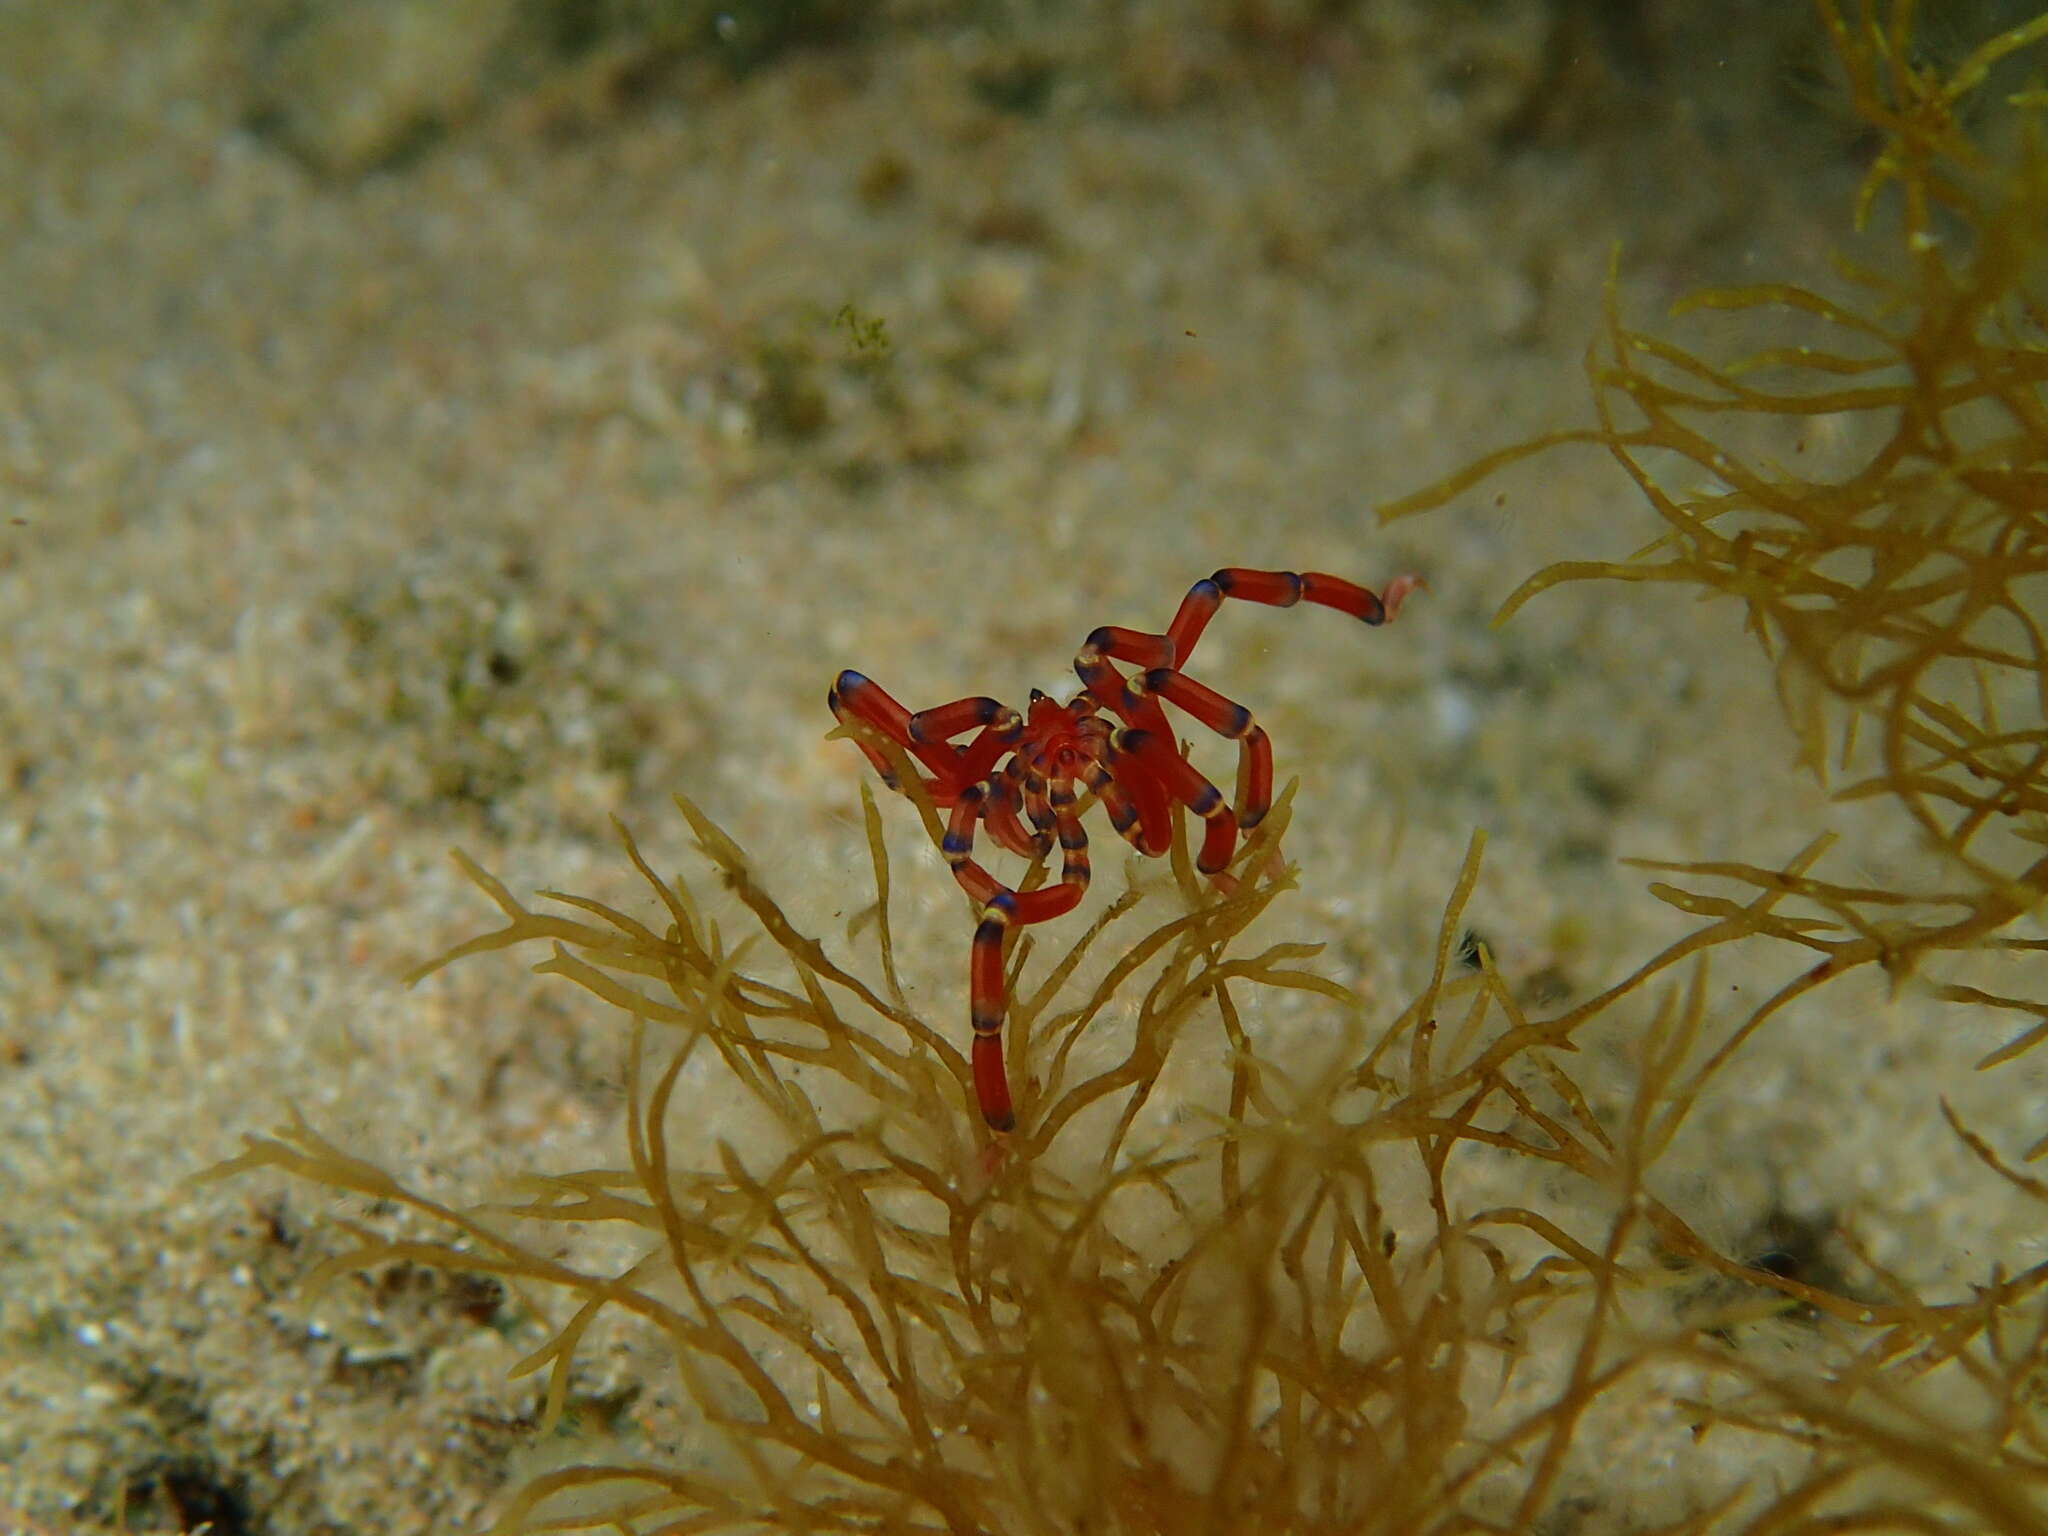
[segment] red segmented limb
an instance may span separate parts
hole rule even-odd
[[[997,882],[972,859],[974,825],[986,795],[977,785],[964,791],[951,816],[941,848],[963,889],[983,907],[970,953],[970,1015],[974,1036],[971,1061],[978,1104],[989,1127],[1003,1133],[1015,1127],[1001,1044],[1001,1028],[1007,1008],[1003,969],[1003,940],[1009,926],[1026,926],[1063,915],[1077,906],[1091,878],[1086,835],[1073,811],[1072,790],[1053,786],[1054,815],[1064,856],[1060,882],[1023,893]]]
[[[1020,774],[1022,800],[1025,815],[1041,837],[1051,838],[1056,833],[1056,823],[1043,776],[1027,767]]]
[[[1022,799],[1019,781],[1021,774],[1014,762],[1007,769],[991,778],[989,799],[983,811],[983,820],[1000,846],[1025,858],[1035,858],[1049,850],[1050,839],[1034,833],[1025,827],[1018,814]]]
[[[852,718],[858,718],[886,734],[891,734],[886,723],[878,723],[867,715],[853,710],[846,697],[849,691],[858,695],[859,689],[836,686],[828,693],[828,704],[834,716],[844,726]],[[888,758],[855,733],[854,742],[869,760],[888,789],[900,790],[902,786]],[[846,686],[861,675],[843,671],[838,682]]]
[[[1159,707],[1130,690],[1125,675],[1111,664],[1110,657],[1145,668],[1174,664],[1169,643],[1164,636],[1104,625],[1093,631],[1075,657],[1074,668],[1085,690],[1096,702],[1116,715],[1127,726],[1169,735],[1171,728]]]
[[[1138,815],[1129,798],[1101,764],[1091,763],[1084,767],[1082,779],[1103,804],[1115,831],[1138,852],[1144,852]]]
[[[1010,750],[1021,732],[1021,721],[1010,711],[1011,720],[990,724],[961,751],[959,771],[968,782],[979,782],[988,778],[996,762]]]
[[[1015,1119],[1002,1052],[1001,1029],[1005,1007],[1003,963],[1003,939],[1009,925],[1008,914],[992,902],[984,911],[972,940],[970,964],[970,1004],[973,1035],[971,1058],[973,1080],[978,1104],[986,1122],[993,1131],[1008,1132],[1014,1128]]]
[[[1258,825],[1270,807],[1273,775],[1270,740],[1246,707],[1172,669],[1157,669],[1133,681],[1133,687],[1171,701],[1214,732],[1240,743],[1240,760],[1234,808],[1239,826],[1247,832]]]
[[[1171,741],[1137,731],[1125,731],[1117,745],[1135,757],[1159,780],[1172,800],[1187,804],[1206,824],[1204,840],[1196,861],[1197,871],[1205,876],[1214,876],[1226,868],[1236,844],[1238,819],[1224,802],[1221,792],[1172,747]]]
[[[1125,836],[1139,852],[1148,856],[1160,856],[1171,846],[1173,822],[1172,799],[1154,774],[1134,773],[1126,779],[1120,774],[1118,765],[1149,737],[1147,732],[1126,730],[1113,737],[1106,750],[1106,768],[1125,790],[1137,820],[1134,832],[1126,832]]]
[[[931,770],[935,777],[927,786],[939,804],[950,804],[969,781],[959,777],[960,750],[942,742],[918,740],[911,735],[911,713],[870,678],[850,669],[842,672],[828,696],[828,704],[843,723],[848,713],[890,737]],[[886,758],[864,741],[859,744],[889,788],[901,788]]]
[[[922,710],[908,716],[905,722],[907,736],[912,743],[931,742],[948,742],[954,737],[974,729],[999,724],[1006,715],[1010,725],[1022,725],[1015,711],[1008,709],[995,699],[976,695]]]
[[[1091,633],[1084,649],[1091,649],[1144,669],[1173,665],[1174,656],[1168,636],[1115,626],[1101,626]]]
[[[973,857],[974,829],[987,795],[980,785],[965,790],[953,810],[940,849],[962,888],[977,905],[987,906],[1006,900],[1012,921],[1026,926],[1061,916],[1078,905],[1090,881],[1091,867],[1085,834],[1070,809],[1059,815],[1060,841],[1065,854],[1059,882],[1021,893],[995,879]]]
[[[907,740],[914,749],[921,744],[949,744],[954,737],[979,728],[979,734],[964,747],[952,747],[955,757],[951,771],[962,784],[981,782],[1022,733],[1023,721],[1018,712],[991,698],[976,696],[910,714],[905,725]]]
[[[1243,568],[1224,568],[1192,586],[1166,632],[1174,658],[1162,665],[1182,668],[1224,596],[1276,607],[1290,607],[1303,600],[1341,611],[1373,627],[1393,619],[1408,594],[1421,584],[1419,577],[1403,576],[1388,584],[1384,599],[1356,583],[1320,572],[1261,571]]]

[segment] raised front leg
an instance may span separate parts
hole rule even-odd
[[[1225,568],[1194,584],[1182,602],[1166,634],[1171,654],[1167,660],[1140,664],[1183,668],[1207,625],[1225,597],[1285,608],[1303,601],[1330,607],[1376,627],[1394,618],[1408,594],[1421,584],[1419,576],[1403,575],[1387,585],[1384,599],[1363,586],[1329,574]]]

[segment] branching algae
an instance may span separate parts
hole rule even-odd
[[[1962,104],[2000,61],[2048,35],[2048,17],[1998,35],[1945,78],[1913,63],[1910,3],[1852,24],[1827,0],[1820,7],[1844,68],[1854,110],[1887,138],[1857,200],[1858,227],[1895,185],[1900,276],[1844,266],[1869,301],[1856,308],[1787,282],[1695,293],[1677,311],[1765,312],[1779,319],[1767,350],[1717,364],[1621,323],[1611,293],[1606,335],[1587,362],[1600,425],[1513,446],[1382,512],[1392,519],[1438,506],[1511,462],[1569,443],[1596,443],[1612,453],[1665,524],[1664,534],[1632,560],[1561,562],[1534,575],[1507,601],[1499,620],[1559,584],[1591,578],[1671,583],[1738,597],[1774,671],[1787,716],[1814,771],[1854,773],[1840,798],[1887,798],[1915,822],[1951,883],[1909,890],[1857,888],[1809,877],[1818,846],[1784,872],[1721,864],[1691,870],[1797,896],[1829,920],[1773,930],[1816,953],[1817,965],[1762,1012],[1869,963],[1902,980],[1932,954],[1987,946],[2041,953],[2048,944],[2004,934],[2048,895],[2048,408],[2048,316],[2040,290],[2048,217],[2048,159],[2039,140],[2039,91],[2012,98],[2020,117],[2011,163],[1984,153],[1963,130]],[[1790,466],[1737,445],[1759,428],[1790,422],[1806,429],[1794,450],[1831,442],[1847,467]],[[2012,1010],[2037,1021],[1985,1063],[2004,1061],[2048,1037],[2048,1001],[1952,990],[1951,996]],[[1703,912],[1709,900],[1661,888],[1666,900]]]
[[[1128,923],[1135,898],[1117,901],[1014,1009],[1015,1036],[1043,1085],[1014,1154],[985,1176],[960,1052],[906,1007],[893,981],[887,857],[868,801],[877,898],[872,983],[799,932],[718,827],[683,801],[702,853],[749,911],[781,974],[741,965],[683,882],[659,877],[622,832],[626,851],[669,915],[664,933],[600,903],[560,896],[570,915],[535,912],[465,861],[507,922],[436,961],[538,941],[554,948],[537,970],[569,979],[628,1014],[626,1168],[531,1178],[526,1201],[473,1214],[421,1196],[296,1121],[216,1171],[265,1167],[413,1210],[447,1235],[418,1241],[362,1230],[334,1270],[401,1262],[495,1275],[530,1298],[548,1333],[517,1369],[548,1374],[546,1421],[560,1416],[581,1340],[607,1308],[643,1319],[662,1339],[707,1450],[688,1464],[582,1464],[540,1476],[510,1500],[497,1529],[948,1531],[1412,1530],[1467,1498],[1543,1511],[1593,1379],[1551,1382],[1526,1405],[1507,1390],[1520,1338],[1561,1304],[1598,1318],[1622,1272],[1614,1255],[1628,1222],[1585,1243],[1533,1208],[1456,1209],[1444,1165],[1460,1141],[1522,1149],[1627,1190],[1642,1160],[1648,1118],[1610,1132],[1547,1061],[1540,1090],[1508,1082],[1509,1063],[1542,1061],[1552,1041],[1533,1025],[1499,1028],[1510,1001],[1496,980],[1450,982],[1478,845],[1450,895],[1429,988],[1370,1041],[1352,994],[1301,966],[1316,946],[1281,944],[1238,956],[1232,946],[1292,881],[1270,856],[1288,819],[1285,798],[1246,848],[1239,892],[1205,899],[1126,944],[1084,998],[1062,998],[1085,951]],[[759,1108],[767,1129],[745,1158],[727,1145],[710,1167],[677,1164],[669,1131],[679,1079],[701,1052]],[[1195,1022],[1221,1035],[1209,1128],[1168,1151],[1133,1136],[1136,1108]],[[1316,1073],[1266,1058],[1243,1018],[1269,989],[1293,989],[1327,1006],[1336,1051]],[[578,1268],[550,1232],[601,1224],[632,1229],[640,1257],[619,1269]],[[1086,1077],[1072,1069],[1074,1040],[1120,997],[1136,995],[1121,1059]],[[854,1091],[869,1113],[833,1124],[796,1080],[801,1069]],[[1546,1129],[1527,1147],[1499,1125],[1519,1104]],[[1664,1020],[1661,1074],[1682,1055],[1685,1011]],[[1106,1098],[1122,1107],[1083,1143],[1081,1111]],[[1438,1015],[1456,1014],[1456,1049],[1438,1040]],[[1475,1415],[1472,1376],[1491,1382]]]
[[[1884,227],[1896,251],[1882,266],[1840,266],[1847,299],[1786,282],[1696,293],[1677,308],[1762,328],[1769,341],[1721,362],[1623,324],[1611,284],[1605,335],[1587,359],[1598,425],[1509,447],[1382,511],[1390,519],[1438,507],[1508,464],[1572,443],[1598,444],[1625,470],[1664,526],[1631,560],[1561,562],[1531,576],[1507,601],[1501,620],[1541,593],[1583,579],[1666,582],[1740,600],[1807,764],[1845,800],[1872,801],[1905,817],[1927,856],[1925,877],[1896,885],[1848,885],[1816,874],[1830,840],[1817,839],[1780,870],[1730,862],[1660,866],[1686,882],[1652,887],[1664,901],[1712,921],[1652,963],[1728,940],[1729,926],[1806,951],[1813,963],[1729,1030],[1687,1085],[1695,1088],[1792,1001],[1873,966],[1896,988],[1918,975],[1939,999],[2018,1015],[2021,1027],[1979,1065],[1997,1068],[2048,1039],[2038,920],[2048,891],[2048,349],[2042,278],[2048,247],[2048,175],[2038,87],[1971,108],[1999,67],[2048,37],[2048,15],[1994,36],[1945,73],[1920,61],[1910,0],[1845,16],[1835,0],[1819,3],[1855,111],[1883,140],[1854,206],[1855,225]],[[1838,1310],[1840,1361],[1797,1378],[1692,1338],[1677,1352],[1750,1392],[1750,1408],[1702,1403],[1701,1421],[1783,1436],[1813,1448],[1806,1473],[1757,1517],[1771,1529],[2043,1530],[2048,1444],[2041,1386],[2048,1377],[2048,1267],[2009,1275],[1996,1266],[1968,1302],[1931,1307],[1873,1265],[1893,1306]],[[2040,1202],[2048,1183],[2021,1173],[1943,1104],[1951,1128],[1978,1160]],[[2006,957],[2018,994],[1959,983],[1950,975],[1983,954]],[[2045,1134],[2024,1155],[2048,1154]]]
[[[656,925],[575,895],[537,911],[465,861],[506,922],[434,963],[539,942],[542,973],[567,979],[625,1015],[627,1113],[622,1167],[529,1177],[517,1203],[472,1212],[426,1198],[295,1121],[216,1171],[266,1167],[412,1211],[426,1237],[357,1226],[337,1271],[399,1262],[499,1276],[541,1321],[520,1370],[546,1376],[544,1435],[560,1417],[593,1330],[625,1316],[659,1341],[679,1407],[681,1452],[640,1443],[541,1475],[508,1498],[497,1531],[1060,1533],[1864,1532],[2048,1532],[2048,1267],[1990,1272],[1966,1299],[1935,1305],[1884,1273],[1857,1297],[1740,1264],[1701,1237],[1646,1176],[1706,1084],[1786,1004],[1873,965],[1895,979],[1994,945],[2026,958],[2045,947],[2019,929],[2048,887],[2048,652],[2040,626],[2048,561],[2048,319],[2033,292],[2048,222],[2048,172],[2027,93],[2011,164],[1977,149],[1958,109],[2000,61],[2048,34],[2048,19],[2002,34],[1945,77],[1912,63],[1909,5],[1849,19],[1822,5],[1857,109],[1886,139],[1857,216],[1897,206],[1901,277],[1851,273],[1871,299],[1856,307],[1789,283],[1698,295],[1694,309],[1773,315],[1785,339],[1721,364],[1610,320],[1590,365],[1599,425],[1506,450],[1390,511],[1435,507],[1510,462],[1570,441],[1602,445],[1636,481],[1665,530],[1636,560],[1551,567],[1508,606],[1582,577],[1673,582],[1740,598],[1813,766],[1910,818],[1942,861],[1928,884],[1894,891],[1821,879],[1822,841],[1780,867],[1690,864],[1655,893],[1703,921],[1608,990],[1546,1019],[1526,1015],[1481,949],[1475,974],[1458,962],[1480,843],[1450,878],[1427,983],[1388,1018],[1310,968],[1315,945],[1244,947],[1253,920],[1283,921],[1285,797],[1240,856],[1234,895],[1200,891],[1179,848],[1182,898],[1126,895],[1049,965],[1012,954],[1012,1046],[1028,1090],[1008,1157],[988,1159],[960,1050],[909,1006],[895,978],[887,861],[872,800],[865,801],[877,899],[864,961],[803,934],[720,828],[683,802],[705,861],[746,910],[748,934],[730,943],[684,880],[663,877],[620,835],[666,920]],[[1728,943],[1797,946],[1812,958],[1776,997],[1726,1019],[1703,960]],[[1569,1072],[1575,1041],[1599,1020],[1630,1041],[1631,1093],[1602,1111]],[[761,1134],[702,1154],[678,1130],[685,1095],[710,1091],[751,1104]],[[1946,984],[1949,999],[2022,1017],[2001,1062],[2048,1037],[2048,1002]],[[1825,423],[1842,471],[1779,464],[1767,429]],[[1662,1303],[1676,1270],[1718,1274],[1734,1299],[1704,1317]],[[1766,1356],[1742,1346],[1745,1320],[1798,1307],[1801,1347]],[[1313,1009],[1321,1059],[1271,1048],[1261,1018]],[[1955,1132],[1988,1169],[2045,1202],[2037,1181],[1952,1115]],[[1140,1113],[1170,1061],[1186,1113],[1167,1137]],[[1469,1169],[1522,1167],[1522,1198],[1483,1196]],[[602,1262],[592,1233],[622,1235],[627,1256]],[[1616,1462],[1620,1434],[1656,1460]]]

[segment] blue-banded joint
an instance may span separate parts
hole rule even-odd
[[[999,970],[1001,949],[1014,909],[1014,897],[1007,892],[1000,892],[985,906],[973,937],[972,947],[977,957],[994,952],[989,962]],[[992,997],[983,995],[978,986],[970,997],[970,1019],[975,1035],[985,1037],[999,1035],[1003,1022],[1003,1002],[999,991]]]
[[[828,707],[843,728],[851,725],[852,697],[875,685],[865,675],[851,669],[841,671],[828,693]],[[856,732],[852,732],[857,744],[868,758],[886,787],[901,792],[901,783],[888,758]],[[859,723],[871,730],[876,729],[872,722],[862,719]]]
[[[957,716],[957,723],[952,723],[959,706],[946,706],[939,709],[919,711],[908,716],[905,729],[911,743],[925,744],[932,740],[930,722],[935,713],[949,716],[949,728],[939,733],[942,738],[966,730],[991,727],[1003,721],[1003,729],[998,733],[1012,735],[1022,730],[1022,718],[1018,713],[992,698],[984,696],[959,702],[970,708]]]
[[[1298,603],[1303,593],[1303,579],[1299,573],[1284,571],[1280,572],[1250,572],[1255,576],[1269,576],[1281,579],[1286,583],[1288,593],[1283,597],[1255,599],[1269,606],[1290,607]],[[1235,595],[1239,582],[1235,572],[1226,569],[1215,572],[1210,579],[1223,595]]]
[[[1127,718],[1136,714],[1143,704],[1162,688],[1164,679],[1177,675],[1170,668],[1157,668],[1134,674],[1125,680],[1117,712]]]
[[[972,827],[987,794],[983,786],[975,785],[961,791],[957,802],[954,823],[949,824],[941,839],[941,853],[948,865],[956,869],[968,861],[973,841]]]
[[[1035,770],[1027,768],[1024,775],[1023,796],[1027,814],[1036,827],[1049,835],[1053,830],[1053,820],[1047,780]]]
[[[1179,700],[1202,720],[1229,740],[1242,741],[1251,735],[1255,728],[1255,720],[1250,709],[1185,678],[1172,669],[1160,668],[1151,670],[1133,680],[1133,687],[1142,689],[1145,694],[1168,694],[1177,679],[1184,697]],[[1220,721],[1211,718],[1210,711],[1224,705]]]

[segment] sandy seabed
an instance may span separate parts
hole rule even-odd
[[[379,126],[336,128],[236,7],[0,6],[0,1317],[0,1523],[282,1532],[470,1529],[525,1467],[534,1381],[504,1378],[519,1353],[449,1281],[298,1283],[336,1245],[321,1195],[275,1181],[187,1182],[293,1106],[337,1141],[459,1201],[515,1169],[616,1163],[619,1038],[612,1019],[487,957],[405,991],[399,973],[489,918],[445,856],[457,844],[510,883],[640,901],[607,822],[622,816],[664,869],[688,859],[674,788],[726,825],[800,920],[830,937],[865,895],[855,750],[824,740],[828,682],[854,665],[912,704],[1062,686],[1075,645],[1097,623],[1159,628],[1193,579],[1228,564],[1429,580],[1395,626],[1368,634],[1327,612],[1226,608],[1203,643],[1201,676],[1256,708],[1301,796],[1288,846],[1302,882],[1277,922],[1333,941],[1319,963],[1381,1003],[1413,993],[1470,830],[1491,836],[1473,916],[1509,978],[1553,998],[1593,991],[1679,931],[1617,857],[1784,859],[1834,812],[1801,776],[1736,609],[1610,586],[1567,586],[1494,631],[1494,606],[1549,559],[1624,556],[1653,528],[1596,454],[1559,455],[1432,516],[1380,529],[1373,507],[1515,436],[1584,419],[1579,363],[1618,242],[1624,309],[1644,318],[1698,283],[1819,267],[1856,178],[1842,144],[1770,83],[1800,29],[1774,23],[1681,62],[1714,28],[1650,6],[1641,36],[1611,38],[1536,3],[1442,8],[1411,0],[1320,23],[1285,6],[1135,5],[1096,15],[924,6],[734,73],[687,58],[633,90],[601,73],[466,93],[439,132],[378,165]],[[1775,1212],[1853,1220],[1876,1255],[1936,1292],[2010,1246],[2020,1218],[1939,1125],[1936,1090],[2000,1123],[1968,1066],[1997,1036],[1929,1041],[1902,1002],[1866,990],[1867,1012],[1791,1018],[1756,1046],[1658,1171],[1697,1228],[1737,1248]],[[965,918],[943,869],[890,799],[910,996],[964,1031]],[[583,1387],[630,1402],[635,1358],[624,1346]],[[1627,1526],[1633,1469],[1610,1465],[1600,1517]],[[1862,1067],[1867,1085],[1818,1132],[1812,1102]],[[745,1118],[715,1104],[691,1112],[743,1146]],[[1121,888],[1121,848],[1100,839],[1098,885]]]

